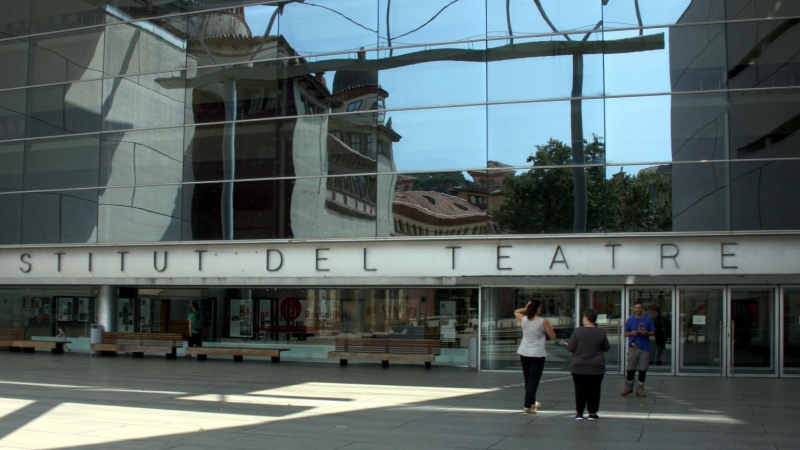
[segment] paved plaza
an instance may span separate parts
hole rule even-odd
[[[608,375],[604,383],[599,422],[574,421],[572,382],[567,374],[547,374],[540,390],[541,411],[535,415],[521,415],[523,390],[521,373],[479,373],[460,368],[395,365],[383,370],[379,364],[354,364],[342,369],[336,363],[260,362],[170,360],[154,357],[135,359],[126,356],[103,358],[80,354],[51,355],[40,351],[33,355],[0,352],[0,449],[207,449],[387,449],[391,450],[564,448],[625,449],[800,449],[799,415],[800,379],[725,379],[701,377],[649,377],[647,398],[620,397],[621,375]]]

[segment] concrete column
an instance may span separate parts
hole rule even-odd
[[[98,309],[98,325],[102,326],[105,331],[116,331],[117,319],[117,302],[118,292],[116,286],[107,286],[103,285],[98,287],[97,307]]]

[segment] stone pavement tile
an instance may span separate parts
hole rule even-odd
[[[405,444],[423,446],[445,446],[469,448],[488,448],[501,440],[504,436],[488,435],[429,433],[425,432],[409,433],[397,430],[372,430],[334,427],[324,431],[325,436],[330,436],[334,439],[364,442],[370,442],[377,446],[387,442],[401,442]],[[295,436],[307,432],[307,427],[300,423],[272,424],[268,426],[258,427],[246,430],[244,433],[261,435],[270,438],[274,436]]]
[[[99,437],[76,435],[71,435],[60,433],[50,433],[37,431],[15,430],[10,434],[3,436],[0,440],[0,446],[7,446],[25,449],[43,449],[41,450],[96,445],[105,445],[115,440]]]

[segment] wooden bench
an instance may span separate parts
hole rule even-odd
[[[31,353],[35,352],[36,348],[45,348],[50,349],[53,354],[63,354],[63,346],[71,341],[39,340],[25,340],[25,329],[0,328],[0,347],[8,347],[11,352],[21,352]]]
[[[429,369],[436,356],[440,354],[441,344],[439,340],[421,339],[381,339],[359,338],[335,338],[335,351],[329,353],[328,358],[339,358],[341,366],[346,366],[348,359],[367,360],[380,360],[383,367],[388,367],[389,361],[399,361],[424,362],[426,369]]]
[[[116,332],[104,332],[100,344],[94,343],[90,345],[91,350],[101,352],[101,356],[108,356],[115,355],[119,352],[132,353],[134,357],[143,357],[145,353],[161,353],[166,355],[167,359],[176,359],[176,349],[183,347],[183,339],[181,334],[175,333],[138,333]]]
[[[43,348],[50,349],[52,354],[63,354],[64,352],[63,348],[64,344],[68,344],[72,341],[36,340],[15,340],[10,347],[11,351],[20,351],[32,353],[35,352],[36,348]]]
[[[287,351],[291,349],[283,348],[243,348],[221,347],[190,347],[186,349],[186,355],[196,355],[198,360],[206,360],[208,355],[216,355],[233,356],[233,360],[237,362],[243,361],[243,356],[254,356],[271,357],[272,363],[280,363],[280,352]]]
[[[0,347],[9,347],[9,351],[20,351],[15,349],[12,345],[14,341],[25,340],[25,330],[20,328],[0,328]]]

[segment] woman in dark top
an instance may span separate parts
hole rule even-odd
[[[599,408],[601,385],[606,368],[604,353],[610,349],[610,344],[604,331],[596,326],[597,313],[591,309],[587,309],[583,314],[583,326],[575,329],[566,345],[569,352],[574,353],[570,365],[570,371],[572,375],[575,389],[576,411],[575,420],[583,420],[584,409],[587,408],[589,413],[588,420],[593,421],[599,418],[597,414]]]

